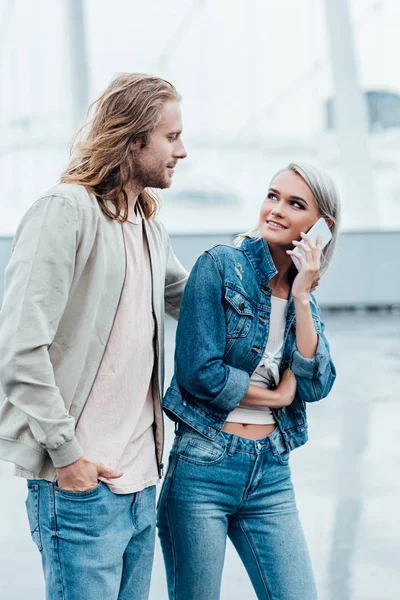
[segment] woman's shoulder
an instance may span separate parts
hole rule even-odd
[[[222,263],[233,258],[237,258],[243,255],[243,252],[240,247],[232,245],[226,244],[216,244],[209,249],[204,252],[214,257],[213,258],[218,260]]]

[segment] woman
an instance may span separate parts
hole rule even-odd
[[[170,600],[218,600],[227,535],[234,544],[248,572],[258,598],[267,600],[314,600],[317,596],[311,565],[296,507],[289,465],[290,451],[307,441],[306,403],[320,400],[329,394],[336,376],[316,299],[310,294],[314,281],[329,263],[336,239],[339,216],[339,197],[331,179],[309,165],[291,164],[273,177],[267,196],[261,207],[257,229],[241,236],[237,247],[219,245],[201,255],[192,271],[184,293],[177,332],[174,377],[164,399],[164,409],[176,422],[176,435],[159,503],[158,525],[167,573]],[[332,232],[332,240],[321,253],[320,238],[316,244],[305,234],[321,216],[325,219]],[[293,245],[305,250],[298,272],[292,263]]]

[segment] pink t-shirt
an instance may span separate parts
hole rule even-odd
[[[124,473],[121,478],[112,480],[101,479],[106,482],[111,491],[117,494],[134,493],[159,482],[153,426],[154,418],[153,394],[154,344],[155,327],[152,306],[152,285],[150,259],[142,218],[138,215],[123,224],[127,261],[126,279],[110,337],[94,384],[76,428],[76,437],[86,456]],[[28,477],[32,475],[18,468],[16,474]]]

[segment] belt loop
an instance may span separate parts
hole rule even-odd
[[[267,437],[271,450],[272,454],[275,456],[277,455],[277,451],[275,445],[275,444],[272,438],[273,438],[273,433],[275,433],[276,429],[271,435]]]
[[[238,440],[238,437],[232,434],[231,433],[232,438],[229,447],[228,454],[229,456],[233,456],[235,452]]]

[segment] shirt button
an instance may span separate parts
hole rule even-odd
[[[282,413],[281,409],[278,409],[277,414],[278,417],[280,417]]]
[[[245,303],[242,301],[239,306],[240,310],[242,310],[242,312],[245,308]]]
[[[187,406],[187,402],[185,401],[183,401],[183,405],[186,406]]]

